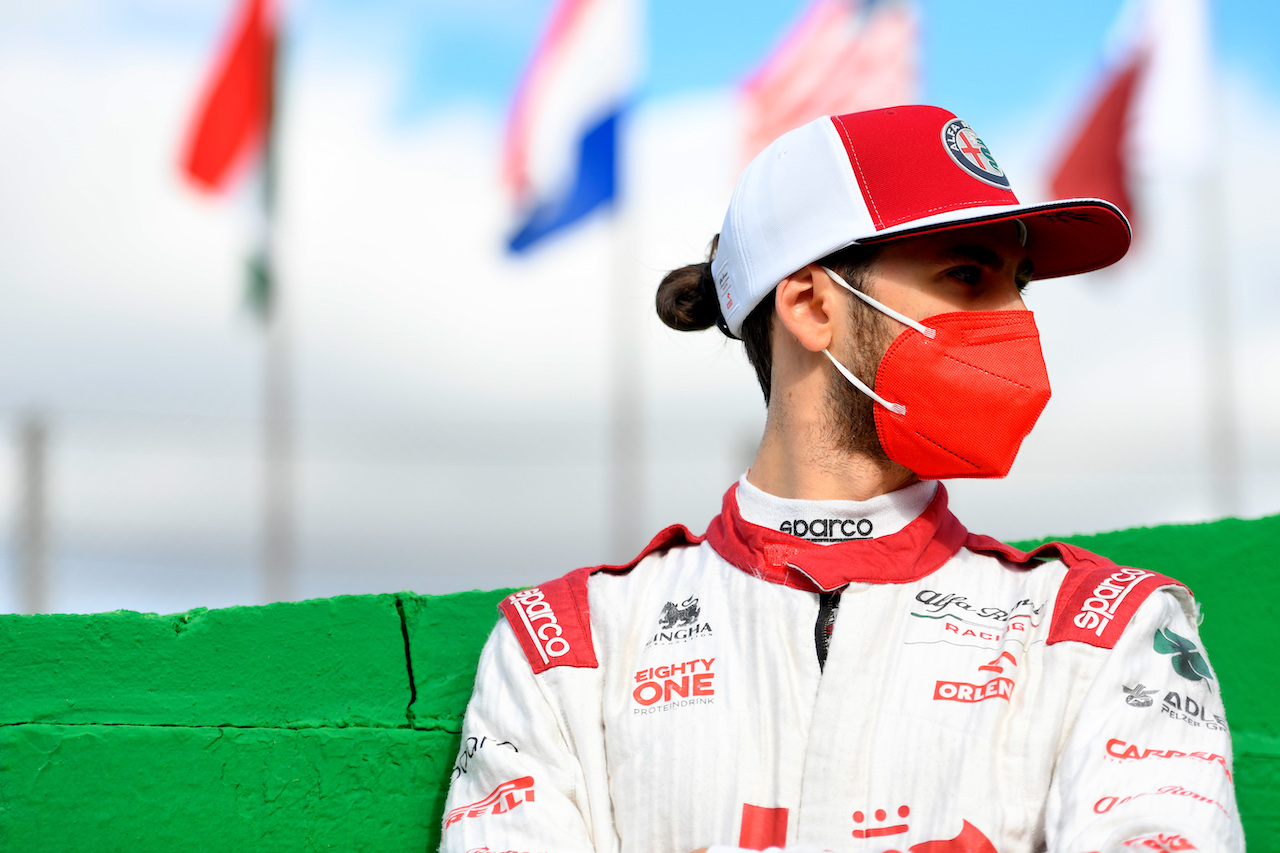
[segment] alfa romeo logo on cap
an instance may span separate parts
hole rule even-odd
[[[999,167],[985,144],[965,121],[957,118],[951,120],[943,127],[941,135],[945,148],[953,160],[970,175],[985,183],[1004,189],[1010,189],[1009,179]]]

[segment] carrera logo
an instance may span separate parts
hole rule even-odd
[[[1141,749],[1120,739],[1113,738],[1106,743],[1106,751],[1109,756],[1119,759],[1134,760],[1141,760],[1153,758],[1188,758],[1220,764],[1230,781],[1232,773],[1228,767],[1224,756],[1216,754],[1203,752],[1194,752],[1188,753],[1175,750]]]
[[[1117,806],[1145,796],[1162,795],[1183,797],[1196,802],[1214,806],[1231,818],[1233,814],[1220,803],[1208,797],[1177,785],[1168,785],[1160,788],[1155,791],[1141,793],[1123,797],[1109,796],[1102,797],[1095,803],[1094,810],[1098,815],[1107,813]]]
[[[475,803],[450,810],[445,819],[444,829],[448,830],[450,826],[461,820],[489,815],[499,815],[504,814],[524,803],[534,801],[534,777],[526,776],[502,783],[483,799]]]
[[[998,165],[985,144],[967,123],[957,118],[951,120],[942,128],[941,135],[942,141],[951,159],[967,173],[982,182],[1006,190],[1010,188],[1010,182]]]
[[[868,518],[855,519],[820,518],[812,520],[798,519],[782,521],[779,531],[815,542],[831,543],[850,540],[871,538],[874,527],[873,522]]]
[[[544,664],[549,663],[551,658],[558,658],[568,653],[571,649],[569,642],[563,636],[563,631],[550,604],[546,601],[543,593],[537,586],[514,594],[510,598]]]
[[[977,684],[962,682],[936,681],[933,697],[934,701],[953,701],[969,703],[981,702],[991,698],[1004,698],[1007,702],[1014,686],[1013,679],[1000,676],[1004,671],[1006,661],[1010,667],[1017,666],[1016,658],[1008,652],[1002,652],[996,659],[978,668],[980,672],[994,672],[999,675],[982,684]]]
[[[644,669],[635,673],[636,686],[633,690],[633,699],[642,707],[633,709],[634,714],[651,714],[696,704],[711,704],[714,700],[714,675],[712,668],[715,658],[690,660],[682,663]]]
[[[1099,639],[1115,617],[1123,601],[1134,588],[1146,578],[1153,576],[1157,573],[1131,568],[1119,568],[1095,587],[1090,597],[1085,600],[1072,620],[1073,625],[1082,630],[1092,631]]]

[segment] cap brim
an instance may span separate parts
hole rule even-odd
[[[1035,266],[1034,279],[1052,278],[1088,272],[1108,266],[1120,260],[1128,251],[1132,238],[1132,230],[1125,216],[1115,205],[1100,199],[1066,199],[1038,205],[1005,205],[989,207],[976,216],[973,208],[940,214],[890,228],[854,242],[871,244],[976,225],[1017,219],[1023,222],[1028,232],[1026,247]]]

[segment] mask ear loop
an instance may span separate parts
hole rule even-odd
[[[877,403],[898,415],[906,415],[906,406],[902,404],[889,402],[880,396],[858,378],[832,355],[825,347],[822,351],[841,374],[851,383]]]
[[[828,267],[819,265],[823,270],[838,284],[872,307],[904,325],[914,329],[932,340],[936,335],[936,331],[890,308],[864,293],[852,287],[838,274]]]
[[[850,286],[843,278],[828,267],[819,265],[838,284],[865,301],[874,308],[931,338],[935,336],[935,331],[891,309]],[[907,410],[904,404],[890,402],[876,393],[836,359],[825,347],[822,351],[841,374],[852,384],[881,406],[899,415],[905,415]]]

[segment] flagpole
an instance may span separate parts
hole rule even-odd
[[[278,271],[278,257],[276,220],[278,188],[278,143],[280,27],[272,35],[268,81],[269,90],[261,190],[262,219],[259,251],[250,283],[250,300],[259,310],[263,324],[262,471],[263,506],[261,551],[263,591],[267,602],[289,600],[295,596],[294,473],[293,393],[289,307]]]
[[[1241,496],[1236,383],[1231,316],[1232,277],[1226,223],[1228,212],[1224,194],[1226,176],[1222,158],[1212,157],[1196,177],[1201,240],[1198,266],[1205,367],[1209,480],[1212,513],[1218,517],[1238,516],[1241,512]],[[1223,129],[1221,99],[1210,97],[1208,107],[1212,111],[1208,126]],[[1209,79],[1216,85],[1216,74]]]
[[[635,227],[628,210],[628,189],[621,164],[629,162],[623,149],[626,144],[625,122],[620,118],[616,141],[617,181],[612,229],[611,283],[609,288],[610,370],[609,408],[610,435],[609,494],[609,553],[620,563],[631,558],[643,544],[645,502],[642,373],[643,312],[634,297]]]

